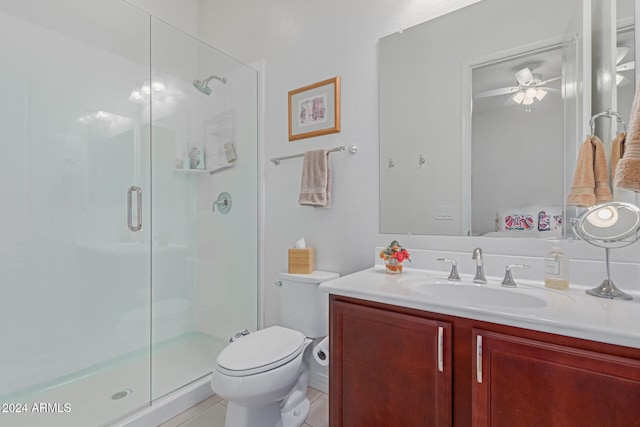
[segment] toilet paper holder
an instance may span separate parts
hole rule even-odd
[[[313,348],[313,356],[317,363],[322,366],[328,366],[329,362],[329,338],[328,336],[323,339],[317,344]]]
[[[320,349],[316,352],[316,353],[318,357],[321,361],[325,361],[328,357],[329,356],[325,354],[324,350]]]

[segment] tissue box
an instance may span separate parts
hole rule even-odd
[[[311,247],[305,248],[292,248],[288,250],[288,273],[293,274],[309,274],[315,271],[315,248]]]

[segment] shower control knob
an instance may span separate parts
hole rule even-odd
[[[223,192],[218,195],[217,201],[213,202],[212,211],[215,212],[217,207],[218,211],[222,214],[227,214],[231,210],[232,204],[232,200],[231,195],[227,192]]]

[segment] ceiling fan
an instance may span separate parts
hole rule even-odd
[[[629,52],[630,48],[622,46],[616,48],[616,86],[625,85],[629,80],[628,78],[621,74],[621,72],[627,71],[635,69],[635,61],[630,61],[625,63],[621,63],[624,58]]]
[[[561,77],[556,77],[544,80],[542,80],[541,74],[533,73],[529,67],[518,70],[515,74],[516,86],[500,88],[479,92],[474,95],[474,98],[479,98],[506,95],[511,95],[507,102],[513,101],[518,104],[528,105],[532,104],[535,100],[541,101],[549,91],[558,91],[558,89],[544,86],[551,82],[561,79]]]

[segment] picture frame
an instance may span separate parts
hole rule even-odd
[[[288,107],[289,117],[288,121],[289,141],[295,141],[301,139],[334,133],[340,132],[340,77],[336,76],[298,89],[288,91]]]

